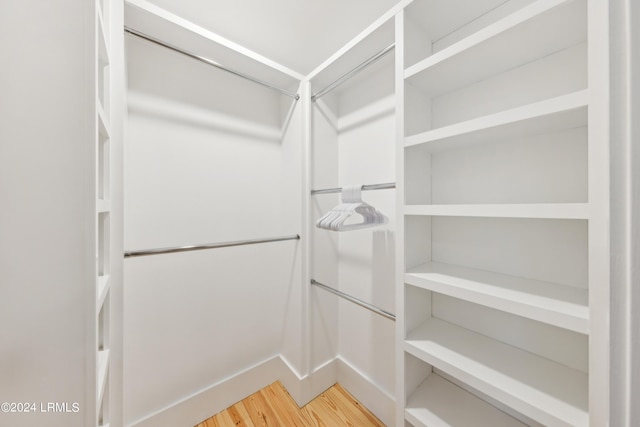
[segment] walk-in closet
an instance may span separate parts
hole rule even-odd
[[[6,63],[1,71],[0,212],[0,426],[105,427],[308,426],[483,427],[510,426],[632,427],[640,424],[638,358],[640,351],[638,268],[638,122],[640,95],[635,77],[640,63],[640,7],[632,0],[369,0],[314,2],[294,0],[220,2],[161,0],[66,0],[53,4],[29,1],[0,5],[0,43]]]

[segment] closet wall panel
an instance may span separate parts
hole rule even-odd
[[[338,121],[339,179],[341,185],[395,182],[395,108],[393,62],[393,55],[389,55],[353,79],[350,85],[338,92],[340,117]],[[384,226],[339,234],[339,281],[342,291],[368,302],[391,313],[395,313],[394,283],[395,231],[395,190],[363,191],[363,200],[377,208],[390,219]],[[394,333],[394,323],[344,300],[340,300],[339,355],[389,395],[394,395],[393,347]]]
[[[129,117],[125,167],[126,192],[125,225],[125,248],[134,250],[294,235],[300,231],[300,106],[291,99],[168,50],[128,36]],[[125,397],[127,422],[134,423],[280,354],[299,365],[300,355],[299,308],[300,258],[297,240],[128,259],[126,265]]]
[[[311,183],[313,189],[335,188],[339,186],[339,174],[338,119],[336,114],[337,100],[332,93],[313,103],[311,114],[313,139],[310,156],[312,165],[323,165],[319,167],[311,167]],[[339,279],[339,234],[319,229],[314,225],[317,220],[339,203],[340,194],[323,194],[311,197],[311,217],[312,221],[310,263],[311,277],[328,285],[337,283]],[[338,351],[338,338],[339,322],[337,314],[339,301],[335,296],[315,287],[311,287],[310,297],[311,323],[310,349],[310,362],[312,371],[335,358]]]
[[[394,57],[392,52],[366,66],[358,66],[390,46],[393,40],[393,20],[377,23],[361,35],[361,41],[335,57],[311,77],[312,92],[317,93],[345,75],[349,75],[342,83],[312,102],[311,188],[319,190],[354,185],[369,185],[395,182],[395,125]],[[386,424],[392,424],[394,408],[394,322],[312,285],[310,302],[313,311],[312,326],[312,369],[316,369],[327,360],[336,359],[338,363],[337,380]],[[391,189],[362,192],[362,200],[375,207],[389,218],[389,223],[380,226],[344,232],[338,232],[317,228],[314,222],[341,203],[340,193],[316,194],[311,196],[311,219],[313,224],[311,248],[311,277],[324,284],[391,313],[395,311],[394,285],[395,229],[395,191]],[[356,67],[361,71],[350,74]]]

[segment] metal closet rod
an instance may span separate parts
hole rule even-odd
[[[266,82],[243,73],[226,67],[209,59],[192,53],[165,42],[146,34],[126,26],[124,26],[124,31],[130,34],[179,53],[207,64],[224,71],[245,79],[268,88],[295,99],[295,100],[299,100],[300,96],[296,93],[291,92],[270,84]]]
[[[124,251],[124,258],[173,253],[200,250],[221,248],[228,247],[254,244],[292,240],[299,240],[301,236],[295,235],[284,236],[272,238],[255,239],[216,243],[205,244],[177,247],[171,247],[165,248],[130,251]]]
[[[319,98],[328,93],[367,67],[383,57],[390,52],[395,48],[395,43],[393,43],[388,46],[375,54],[371,57],[366,60],[353,69],[346,73],[341,76],[323,89],[312,95],[311,100],[314,102]]]
[[[382,309],[343,292],[323,284],[319,282],[314,279],[311,279],[311,284],[319,287],[327,291],[354,303],[375,313],[391,320],[395,321],[396,317],[395,315]]]
[[[392,189],[396,188],[396,183],[384,183],[380,184],[362,185],[362,191],[373,190],[388,189]],[[330,189],[311,190],[311,194],[314,195],[319,194],[338,193],[342,192],[342,188],[328,188]]]

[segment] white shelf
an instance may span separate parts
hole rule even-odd
[[[405,70],[405,77],[433,97],[484,79],[585,41],[587,37],[586,0],[540,0],[454,44],[436,53]]]
[[[407,284],[510,313],[584,334],[589,332],[588,290],[584,289],[535,280],[506,275],[483,270],[432,262],[412,268],[404,275]]]
[[[99,407],[102,401],[103,397],[108,376],[109,366],[109,350],[98,351],[98,363],[97,394],[97,403]]]
[[[405,138],[405,147],[422,146],[429,150],[436,150],[446,148],[453,148],[463,145],[505,140],[532,135],[547,134],[580,127],[587,125],[588,90],[573,93],[493,114],[425,132]]]
[[[522,427],[526,425],[491,405],[434,373],[433,373],[409,396],[405,411],[405,418],[416,427],[437,427],[460,426],[489,427]]]
[[[589,422],[588,409],[588,378],[586,374],[552,361],[435,318],[431,318],[415,330],[410,332],[405,343],[405,351],[462,381],[484,394],[545,425],[564,426],[587,426]]]
[[[110,289],[110,275],[104,275],[102,276],[98,276],[97,285],[97,297],[96,312],[99,313],[103,305],[107,295]]]
[[[516,218],[557,219],[589,219],[589,205],[585,203],[545,204],[541,203],[539,204],[469,204],[433,205],[405,205],[404,211],[405,215],[473,217]]]

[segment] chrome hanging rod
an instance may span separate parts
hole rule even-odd
[[[212,66],[219,69],[245,79],[268,88],[295,99],[295,100],[299,100],[300,96],[296,93],[291,92],[270,84],[266,82],[235,70],[226,67],[209,59],[192,53],[160,40],[141,32],[126,26],[124,28],[125,32],[143,39],[169,49]]]
[[[396,316],[395,315],[380,308],[349,295],[343,292],[330,287],[319,282],[314,279],[311,279],[311,284],[319,287],[327,291],[354,303],[375,313],[391,320],[395,321]]]
[[[396,183],[384,183],[382,184],[363,185],[362,189],[363,191],[372,190],[388,189],[392,189],[396,188]],[[342,190],[342,188],[328,188],[330,189],[311,190],[311,195],[321,194],[336,193],[340,193]]]
[[[312,95],[311,99],[313,103],[319,98],[328,93],[352,77],[357,74],[368,66],[374,63],[383,57],[390,52],[395,48],[395,43],[392,44],[383,49],[375,54],[371,57],[366,60],[353,69],[344,74],[323,89]]]
[[[173,247],[154,249],[131,251],[125,251],[124,257],[127,258],[163,254],[182,252],[199,250],[212,249],[237,246],[273,242],[292,240],[299,240],[300,236],[296,234],[296,235],[285,236],[273,238],[256,239],[236,241],[216,243],[177,247]]]

